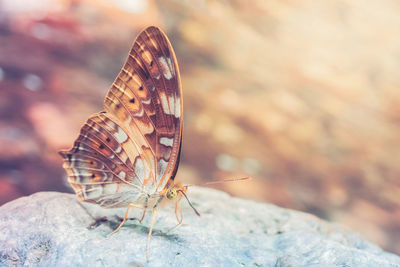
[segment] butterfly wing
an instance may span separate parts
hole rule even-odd
[[[153,194],[162,190],[170,179],[174,179],[179,163],[182,135],[182,92],[177,61],[171,45],[166,36],[161,30],[155,27],[150,27],[139,34],[122,69],[108,92],[104,103],[105,111],[91,116],[82,128],[81,132],[72,149],[68,151],[60,152],[64,159],[64,167],[67,171],[70,183],[81,200],[97,203],[109,207],[124,206],[129,203],[138,203],[142,194]]]
[[[105,100],[105,109],[120,119],[128,134],[137,144],[147,157],[151,168],[154,172],[153,181],[145,180],[145,184],[150,183],[162,189],[171,174],[178,164],[177,160],[179,155],[182,131],[182,104],[180,78],[177,62],[172,47],[164,33],[156,27],[149,27],[138,36],[132,48],[125,64],[112,86]]]

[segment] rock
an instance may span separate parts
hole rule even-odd
[[[164,235],[156,235],[165,232],[176,224],[173,205],[167,205],[159,208],[150,247],[150,262],[146,263],[146,245],[148,229],[151,218],[150,211],[142,223],[131,219],[114,235],[107,237],[118,225],[117,217],[123,214],[124,210],[105,210],[89,204],[83,205],[77,201],[75,195],[55,192],[42,192],[10,202],[0,207],[0,266],[7,266],[208,266],[400,266],[400,257],[386,252],[356,234],[337,225],[323,221],[311,215],[266,204],[231,197],[225,193],[211,189],[191,187],[188,192],[188,196],[202,215],[197,217],[183,198],[181,202],[185,224]],[[104,215],[109,220],[92,224]],[[134,215],[140,217],[141,213],[139,209]]]

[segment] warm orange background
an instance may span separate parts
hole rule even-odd
[[[185,183],[200,183],[211,180],[247,176],[254,177],[250,182],[226,183],[216,187],[235,195],[313,213],[325,219],[347,225],[388,250],[400,255],[400,2],[385,0],[344,0],[331,2],[306,0],[241,1],[105,0],[45,0],[37,1],[9,0],[0,2],[0,203],[43,190],[70,191],[56,150],[70,147],[87,117],[101,109],[104,96],[123,63],[136,34],[146,26],[157,25],[164,29],[174,46],[181,69],[184,95],[184,137],[183,156],[177,178]]]

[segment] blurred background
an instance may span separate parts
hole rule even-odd
[[[199,183],[219,179],[248,176],[254,178],[248,182],[225,183],[214,187],[236,196],[272,203],[280,206],[312,213],[322,218],[348,226],[390,251],[400,255],[400,2],[388,0],[297,1],[225,0],[206,1],[150,0],[42,0],[38,1],[2,0],[0,4],[0,205],[22,196],[45,190],[72,192],[67,183],[58,150],[71,147],[83,123],[93,113],[101,110],[104,96],[119,71],[138,32],[150,25],[158,25],[166,32],[175,50],[181,69],[184,98],[184,136],[183,155],[177,178],[185,183]]]

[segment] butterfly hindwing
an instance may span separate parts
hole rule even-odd
[[[128,139],[123,142],[119,142],[124,139],[124,134],[117,124],[108,119],[103,113],[92,115],[82,128],[79,136],[71,150],[59,153],[64,157],[64,166],[68,175],[68,180],[81,200],[100,204],[106,206],[124,206],[130,203],[121,203],[121,198],[118,198],[119,195],[126,195],[126,190],[130,189],[130,194],[142,189],[142,182],[146,177],[146,173],[142,171],[138,172],[132,167],[136,164],[131,162],[125,148],[129,143]],[[107,205],[104,202],[104,197],[108,199]],[[113,204],[108,200],[113,198]],[[137,151],[138,159],[141,159]],[[145,166],[141,166],[143,170]]]

